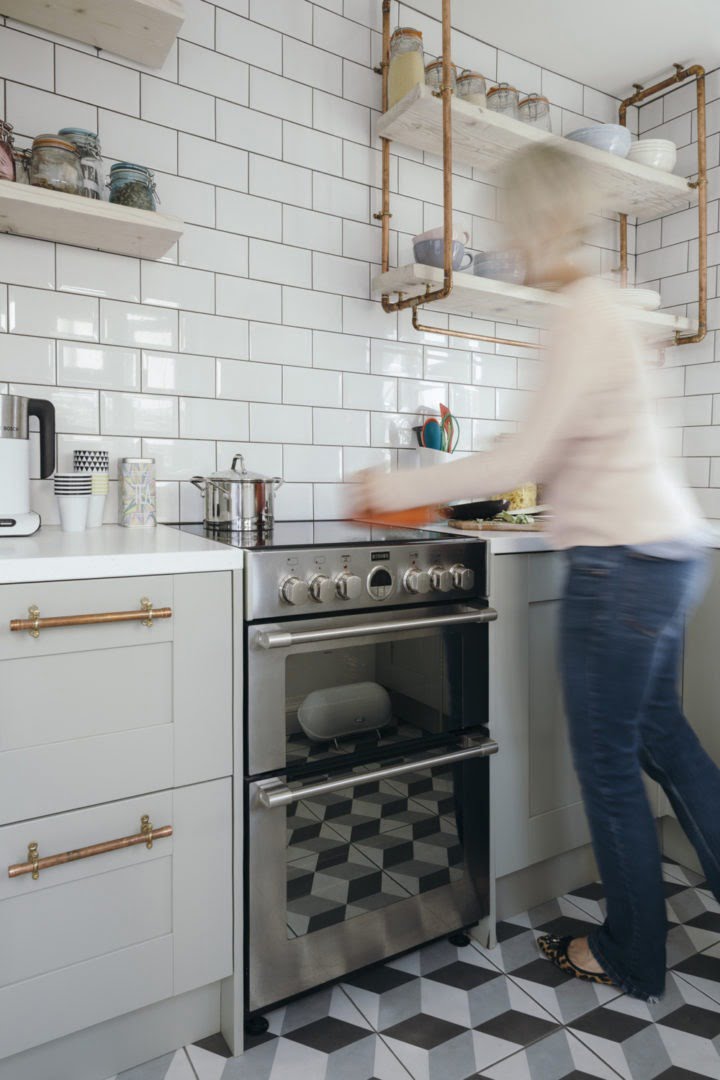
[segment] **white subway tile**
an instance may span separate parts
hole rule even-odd
[[[167,214],[178,217],[185,222],[202,226],[215,226],[215,189],[210,185],[169,174],[158,174],[156,178],[162,211]]]
[[[314,168],[321,164],[323,171],[341,175],[343,171],[343,143],[339,138],[292,123],[285,122],[283,126],[283,157],[286,161],[309,168]]]
[[[99,133],[104,154],[108,157],[121,161],[132,161],[170,174],[177,169],[177,132],[168,128],[137,119],[101,109],[99,119]],[[160,190],[161,199],[163,194]]]
[[[69,338],[94,341],[98,341],[98,300],[87,297],[73,296],[14,286],[9,289],[9,328],[11,332],[36,336]]]
[[[344,94],[345,98],[376,110],[381,110],[382,88],[382,81],[376,72],[371,68],[346,59],[343,63]],[[323,89],[333,90],[329,86]]]
[[[691,396],[689,397],[669,397],[658,400],[657,408],[660,421],[666,426],[673,427],[683,427],[702,426],[711,424],[713,419],[712,396]]]
[[[337,292],[345,295],[368,299],[370,294],[369,268],[368,263],[324,254],[315,253],[313,257],[313,288],[329,292]]]
[[[55,246],[44,241],[0,233],[0,263],[3,280],[7,283],[47,289],[52,289],[55,285]]]
[[[63,127],[70,126],[82,127],[92,131],[97,131],[98,115],[97,108],[77,100],[9,81],[6,85],[6,106],[5,115],[11,118],[16,134],[33,139],[38,133],[56,131]]]
[[[246,403],[237,401],[225,401],[183,397],[180,401],[180,437],[185,438],[227,440],[248,438],[248,407]]]
[[[142,261],[142,303],[213,313],[215,299],[214,278],[211,273],[168,264]]]
[[[314,485],[314,516],[316,520],[339,520],[347,517],[350,504],[350,492],[347,485],[328,483]]]
[[[675,88],[672,93],[665,95],[663,99],[663,110],[664,120],[670,120],[684,113],[688,113],[696,109],[697,93],[694,80],[689,83]]]
[[[219,142],[227,143],[247,151],[256,151],[268,156],[279,158],[282,153],[282,120],[219,99],[216,104],[217,138]]]
[[[537,390],[541,385],[545,376],[545,367],[542,361],[528,358],[521,356],[517,358],[517,383],[518,389],[525,390]]]
[[[313,486],[309,484],[289,484],[285,483],[277,493],[275,501],[275,520],[280,521],[289,521],[313,519]]]
[[[203,397],[215,397],[215,358],[209,356],[149,351],[142,352],[142,388],[144,392],[150,392]]]
[[[364,65],[370,65],[370,33],[368,29],[321,8],[316,8],[314,12],[314,43],[319,47]]]
[[[472,379],[473,383],[485,386],[515,388],[517,381],[515,358],[504,356],[479,353],[472,353]]]
[[[44,383],[51,384],[55,382],[55,341],[46,339],[3,334],[0,337],[0,381],[22,381],[28,383]]]
[[[327,483],[342,480],[342,452],[341,447],[296,445],[286,445],[284,455],[284,478],[289,482],[322,482]]]
[[[156,480],[156,510],[158,523],[170,523],[180,521],[179,504],[179,484],[176,482]],[[108,508],[106,503],[105,521],[117,520],[115,514],[110,518],[107,512]]]
[[[343,0],[313,0],[316,4],[334,12],[341,15],[343,11]]]
[[[513,421],[481,419],[472,421],[472,450],[477,451],[492,449],[499,435],[513,433],[516,429],[516,425]]]
[[[379,374],[404,377],[410,379],[421,379],[423,375],[423,352],[422,345],[373,339],[371,343],[371,365],[373,374]]]
[[[711,521],[717,521],[720,517],[720,490],[712,488],[704,489],[697,488],[694,492],[696,498],[704,515]]]
[[[313,332],[314,346],[314,367],[351,372],[366,373],[370,372],[370,340],[366,337],[353,336],[349,334],[327,333],[317,330]]]
[[[249,183],[249,192],[253,194],[308,208],[312,206],[312,171],[292,164],[279,162],[252,154],[250,158]]]
[[[451,385],[449,389],[449,408],[454,416],[462,418],[495,418],[495,391],[491,387]]]
[[[113,435],[172,437],[178,435],[178,398],[146,394],[130,394],[102,391],[100,395],[100,414],[101,432]]]
[[[137,72],[120,65],[80,53],[75,50],[57,47],[55,51],[55,91],[70,98],[84,99],[91,96],[94,104],[126,114],[139,116],[140,76]]]
[[[57,245],[57,286],[60,291],[85,293],[90,296],[106,297],[133,302],[140,301],[140,265],[137,259],[74,247]]]
[[[247,189],[248,169],[248,151],[238,149],[232,146],[180,132],[178,136],[178,169],[180,176],[241,191]]]
[[[312,40],[312,5],[305,0],[250,0],[250,18],[256,22],[271,26],[285,34],[308,42]]]
[[[393,229],[399,232],[414,235],[423,231],[423,203],[413,198],[402,195],[392,195],[393,214],[392,223]],[[380,208],[379,196],[375,196],[375,203],[372,207],[373,212],[378,212]]]
[[[457,64],[459,69],[467,68],[482,73],[487,80],[495,81],[497,72],[497,50],[476,38],[460,32],[454,29],[451,34],[451,50],[453,61]]]
[[[393,340],[397,338],[397,325],[395,315],[384,312],[379,302],[343,297],[343,331],[349,333]]]
[[[55,387],[45,385],[41,387],[20,383],[11,382],[8,389],[11,394],[29,397],[37,397],[51,401],[55,408],[56,431],[64,433],[94,434],[99,432],[99,411],[98,392],[93,390]]]
[[[240,278],[218,275],[216,280],[217,302],[217,315],[228,315],[238,319],[257,319],[261,321],[279,322],[281,318],[281,286],[246,278]]]
[[[283,376],[282,400],[286,404],[338,407],[342,406],[342,377],[340,373],[326,370],[301,368],[285,369]]]
[[[637,258],[636,267],[636,277],[638,282],[654,281],[658,278],[682,273],[687,270],[688,251],[687,242],[640,254]]]
[[[251,238],[249,249],[250,277],[260,280],[301,287],[309,287],[313,284],[311,252],[298,248]],[[315,281],[315,287],[323,288]],[[280,317],[279,312],[277,316],[278,322]],[[257,318],[263,318],[258,313]]]
[[[252,441],[270,442],[312,443],[312,409],[299,406],[263,404],[250,404],[250,436]]]
[[[706,458],[685,458],[682,462],[682,472],[684,477],[685,483],[692,487],[707,487],[711,480],[711,468],[710,459]]]
[[[412,161],[401,159],[399,163],[399,187],[408,196],[432,203],[438,206],[442,205],[443,197],[443,175],[440,169],[434,168]]]
[[[389,472],[394,463],[395,454],[392,450],[385,448],[347,447],[343,448],[343,476],[346,481],[351,481],[358,472],[369,469],[382,469]]]
[[[278,202],[218,188],[216,197],[217,203],[217,228],[266,239],[280,240],[282,236],[282,206]]]
[[[248,324],[242,320],[209,315],[180,312],[180,352],[232,357],[240,359],[247,359],[248,341]]]
[[[519,89],[523,94],[527,93],[538,92],[541,85],[541,68],[513,55],[499,50],[497,61],[497,81],[504,81]]]
[[[370,412],[345,409],[333,409],[315,408],[313,412],[313,440],[315,444],[330,445],[349,445],[368,446],[370,439]]]
[[[321,330],[341,331],[343,319],[341,297],[329,294],[285,286],[283,290],[283,320],[285,324]]]
[[[690,395],[695,394],[720,393],[720,362],[698,364],[687,367],[685,374],[685,393]],[[669,369],[674,371],[679,369]]]
[[[186,439],[169,439],[145,438],[142,442],[143,454],[155,458],[157,479],[162,480],[186,481],[193,475],[206,476],[216,470],[215,442]]]
[[[681,396],[685,391],[685,369],[681,367],[664,367],[652,369],[650,373],[650,381],[652,394],[656,397],[666,397]],[[712,392],[712,389],[700,389],[699,393]],[[716,389],[720,391],[720,378],[718,380]]]
[[[181,84],[199,91],[243,105],[248,105],[248,65],[235,59],[225,56],[221,53],[183,41],[179,47],[179,80]]]
[[[185,18],[179,32],[180,38],[208,47],[212,47],[214,39],[215,27],[215,8],[213,4],[204,2],[204,0],[183,0]]]
[[[524,418],[529,407],[533,395],[527,391],[508,389],[496,389],[496,413],[497,419],[502,420],[516,421]]]
[[[497,336],[530,343],[539,341],[540,336],[539,329],[497,322],[496,327]],[[516,355],[518,351],[518,346],[497,345],[496,352],[500,355]],[[527,347],[521,349],[523,357],[537,359],[540,355],[539,350]]]
[[[283,471],[283,449],[281,445],[262,443],[245,442],[237,440],[232,442],[219,442],[217,448],[218,464],[220,468],[230,468],[234,454],[242,453],[246,469],[271,477],[276,476],[281,478]]]
[[[27,33],[21,33],[6,27],[0,27],[0,69],[5,79],[32,84],[49,91],[53,91],[53,45],[49,42]],[[66,93],[66,90],[58,85],[58,92]],[[60,48],[57,52],[65,52]]]
[[[616,123],[618,118],[618,101],[609,95],[585,86],[582,112],[587,117],[603,123]]]
[[[379,262],[381,257],[381,231],[379,227],[358,222],[345,220],[343,224],[343,254],[348,257],[364,260],[370,262]],[[397,233],[390,232],[390,263],[395,266],[398,262],[397,251]],[[417,205],[422,207],[422,203]]]
[[[343,91],[343,74],[341,58],[330,53],[306,44],[291,37],[286,37],[283,44],[283,73],[286,77],[341,96]]]
[[[312,122],[312,88],[257,67],[250,67],[250,106],[254,109],[269,115],[309,126]]]
[[[312,364],[312,331],[305,329],[260,322],[251,322],[249,344],[251,361],[307,367]]]
[[[434,347],[425,347],[425,376],[431,380],[469,383],[471,379],[471,353],[451,349],[446,349]]]
[[[343,405],[347,408],[394,412],[397,408],[398,386],[396,378],[352,373],[346,373],[343,377]]]
[[[665,216],[662,220],[662,243],[665,248],[698,237],[698,213],[696,207],[681,212]]]
[[[385,414],[373,412],[371,416],[371,444],[377,446],[416,448],[417,442],[413,427],[420,422],[420,418],[415,414]]]
[[[663,278],[660,284],[660,289],[663,308],[688,303],[697,299],[698,285],[696,273],[691,272]]]
[[[280,72],[282,67],[282,36],[275,31],[217,8],[217,51],[269,70]]]
[[[141,348],[177,350],[178,330],[178,312],[106,300],[101,300],[101,341],[111,344]]]
[[[179,244],[179,265],[238,276],[247,276],[248,268],[248,243],[247,239],[230,232],[186,225]]]
[[[296,207],[285,205],[283,209],[283,223],[282,238],[285,243],[308,249],[322,251],[332,254],[342,254],[342,235],[343,223],[341,218]]]
[[[660,247],[661,245],[661,235],[662,219],[656,219],[651,221],[641,223],[637,226],[636,233],[636,250],[638,254],[645,253]]]
[[[123,391],[139,391],[141,387],[140,382],[140,354],[136,350],[81,343],[57,341],[57,380],[59,384],[64,385]]]
[[[344,0],[344,14],[346,18],[380,32],[382,29],[382,9],[371,0]]]
[[[314,90],[313,126],[318,129],[348,140],[364,144],[370,144],[370,112],[368,108],[318,90]]]
[[[410,412],[414,413],[431,411],[439,416],[441,403],[447,404],[448,398],[448,387],[447,383],[416,380],[405,380],[401,379],[398,383],[398,408],[400,412]]]
[[[542,70],[542,94],[549,98],[552,103],[562,108],[568,109],[577,113],[583,113],[583,85],[550,71]]]
[[[720,456],[720,425],[701,427],[689,427],[684,430],[683,437],[683,455],[688,456]]]
[[[142,450],[141,439],[129,437],[114,437],[106,435],[90,435],[60,434],[57,439],[58,453],[56,469],[60,472],[73,472],[73,453],[75,449],[108,450],[110,463],[109,474],[111,480],[118,480],[118,461],[123,457],[141,456]]]
[[[224,358],[217,361],[217,398],[228,398],[242,401],[265,402],[282,402],[282,366],[250,362]]]

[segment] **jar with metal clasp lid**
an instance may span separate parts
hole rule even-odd
[[[519,93],[516,88],[505,82],[501,82],[497,86],[490,89],[487,94],[487,107],[492,110],[502,114],[518,118]]]
[[[153,171],[143,166],[126,162],[118,162],[111,167],[109,183],[110,189],[109,202],[132,208],[150,211],[155,211],[158,200]]]
[[[518,118],[531,126],[549,132],[551,131],[550,103],[548,98],[537,94],[532,94],[518,103]]]
[[[486,107],[486,84],[485,79],[481,74],[466,69],[458,76],[457,83],[457,94],[458,98],[464,100],[470,104],[474,104],[482,107]]]
[[[421,31],[406,27],[399,27],[393,32],[390,44],[390,55],[388,75],[388,108],[392,107],[409,93],[415,86],[423,83],[425,77],[423,51],[423,40]]]
[[[99,137],[96,133],[80,128],[68,127],[59,130],[59,136],[72,143],[76,148],[80,159],[83,182],[82,194],[86,197],[99,200],[103,198],[104,186],[104,171]]]
[[[31,185],[71,194],[81,194],[83,185],[80,159],[75,147],[72,143],[55,135],[47,135],[36,136],[33,142],[30,176]]]
[[[23,149],[14,148],[13,153],[15,168],[15,181],[20,184],[30,185],[30,172],[32,157],[32,152],[31,148]]]
[[[442,89],[443,81],[443,62],[441,57],[426,66],[425,71],[425,82],[433,91],[438,92]],[[456,65],[451,63],[450,68],[450,85],[452,90],[455,91],[457,84],[457,70]]]
[[[15,172],[15,168],[13,130],[13,126],[5,121],[0,120],[0,179],[14,181],[16,177]]]

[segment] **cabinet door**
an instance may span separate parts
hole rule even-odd
[[[716,763],[720,766],[720,725],[717,720],[720,697],[720,666],[717,661],[717,644],[720,631],[720,552],[713,552],[713,575],[704,599],[689,621],[686,632],[683,677],[683,700],[685,712],[707,751]]]

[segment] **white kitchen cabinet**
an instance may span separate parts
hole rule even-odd
[[[720,765],[720,725],[718,721],[718,703],[720,699],[720,666],[717,661],[717,644],[720,631],[720,552],[713,551],[712,578],[702,602],[689,621],[686,632],[683,677],[683,702],[686,715],[711,757]],[[668,803],[667,812],[671,812]]]

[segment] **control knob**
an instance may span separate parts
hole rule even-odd
[[[433,566],[430,571],[430,579],[433,590],[440,592],[447,592],[451,590],[453,583],[451,571],[441,566]]]
[[[473,570],[464,566],[463,564],[456,564],[450,568],[454,587],[467,592],[473,588],[475,580],[475,575]]]
[[[421,595],[427,594],[431,588],[431,581],[430,574],[426,571],[421,570],[417,568],[411,568],[406,573],[403,580],[406,590],[412,594]]]
[[[335,587],[330,578],[322,574],[317,574],[310,579],[309,584],[310,595],[315,602],[324,603],[331,601],[335,595]]]
[[[346,571],[337,575],[334,582],[337,594],[341,599],[348,600],[356,600],[361,596],[362,590],[362,579],[357,575]]]
[[[304,603],[308,598],[308,587],[305,581],[295,576],[289,576],[282,581],[280,587],[280,595],[282,600],[292,605],[299,605]]]

